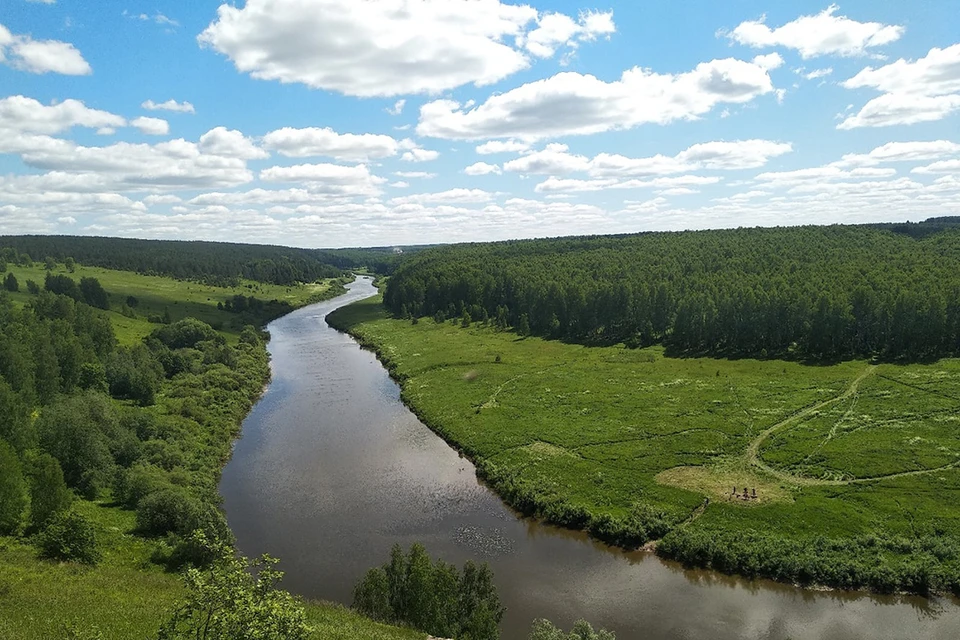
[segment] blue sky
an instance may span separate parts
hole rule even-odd
[[[254,0],[221,6],[220,2],[105,2],[5,0],[0,6],[0,233],[57,233],[243,241],[318,247],[392,245],[656,230],[913,220],[960,213],[960,5],[956,2],[755,2],[750,0],[589,4],[550,1],[528,4],[483,0]]]

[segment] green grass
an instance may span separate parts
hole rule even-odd
[[[313,301],[317,301],[334,292],[337,280],[294,286],[282,286],[244,280],[239,287],[219,287],[158,276],[150,276],[124,271],[77,265],[75,273],[70,273],[61,265],[52,273],[67,275],[77,281],[84,277],[96,277],[110,296],[111,310],[109,314],[119,341],[123,344],[136,343],[158,326],[147,321],[150,315],[162,316],[168,311],[172,322],[187,317],[198,318],[212,325],[221,324],[226,335],[235,337],[240,328],[231,325],[232,315],[218,309],[217,304],[240,294],[266,300],[277,300],[298,307]],[[8,270],[18,279],[20,291],[10,294],[15,303],[26,304],[32,296],[27,291],[26,280],[33,280],[43,289],[46,270],[42,264],[36,263],[32,268],[8,265]],[[134,309],[137,318],[126,317],[119,312],[129,295],[136,297],[140,304]]]
[[[674,528],[759,532],[776,537],[808,540],[820,535],[841,539],[868,534],[915,536],[936,531],[960,536],[960,444],[956,436],[960,410],[960,360],[944,360],[934,364],[902,366],[851,361],[829,366],[807,366],[796,362],[665,357],[661,348],[587,347],[518,336],[478,325],[463,329],[458,322],[406,321],[389,318],[376,298],[336,311],[330,320],[376,350],[402,385],[402,396],[425,423],[476,461],[481,474],[514,506],[562,524],[598,528],[603,518],[626,518],[638,502],[663,510]],[[758,501],[729,497],[734,485],[759,489]],[[712,498],[707,510],[699,511],[705,497]]]

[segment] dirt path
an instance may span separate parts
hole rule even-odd
[[[752,441],[744,455],[747,464],[756,468],[783,481],[803,486],[840,486],[934,473],[960,467],[960,460],[937,468],[901,472],[887,475],[843,480],[830,480],[810,478],[797,475],[774,468],[762,461],[759,456],[759,449],[767,439],[775,433],[790,427],[816,412],[826,407],[849,398],[857,393],[860,385],[864,380],[875,373],[878,365],[868,365],[864,371],[852,382],[844,392],[832,398],[806,408],[796,413],[765,430]]]

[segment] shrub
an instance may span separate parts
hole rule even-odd
[[[589,623],[581,619],[576,622],[569,635],[546,619],[536,619],[533,624],[528,640],[615,640],[615,634],[603,629],[595,631]]]
[[[161,328],[153,332],[150,337],[155,338],[172,350],[188,347],[195,348],[199,342],[209,341],[224,342],[224,338],[209,325],[200,320],[193,318],[186,318],[177,322]]]
[[[151,493],[140,500],[136,510],[136,527],[140,533],[148,535],[164,535],[168,533],[186,534],[191,532],[199,519],[201,506],[199,500],[184,489],[176,487],[170,487]]]
[[[11,292],[15,292],[19,291],[19,283],[17,279],[11,271],[4,279],[3,285],[6,290]]]
[[[73,495],[66,485],[61,467],[55,458],[46,453],[39,453],[27,458],[26,474],[29,479],[31,509],[29,526],[31,530],[36,531],[43,529],[59,514],[69,509],[73,499]]]
[[[100,558],[100,554],[97,545],[95,528],[91,522],[83,515],[73,511],[68,511],[58,515],[48,526],[39,537],[40,556],[45,558],[75,561],[91,564],[98,562]]]

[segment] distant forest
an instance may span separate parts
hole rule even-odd
[[[941,218],[915,224],[741,229],[553,239],[460,245],[428,249],[408,258],[396,270],[385,291],[385,304],[396,316],[488,321],[521,333],[587,343],[608,344],[622,341],[634,348],[660,343],[677,355],[785,357],[820,361],[872,356],[913,360],[960,354],[960,219]]]
[[[303,249],[263,245],[190,241],[171,241],[73,236],[0,236],[0,247],[9,248],[2,258],[8,262],[20,262],[25,255],[33,261],[42,261],[49,257],[61,263],[68,257],[82,264],[154,275],[159,275],[223,286],[235,286],[241,278],[280,285],[287,285],[341,276],[344,270],[365,267],[378,273],[391,273],[401,257],[390,248],[323,250]]]

